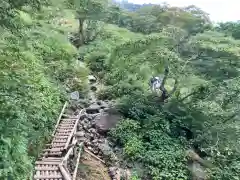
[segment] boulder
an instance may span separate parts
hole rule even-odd
[[[99,144],[99,148],[102,152],[105,157],[107,157],[111,155],[112,151],[111,147],[109,145],[107,140],[105,140],[105,142],[101,144]]]
[[[94,104],[90,105],[87,109],[86,107],[86,113],[91,114],[96,114],[100,112],[101,107],[100,106],[96,104]]]
[[[101,144],[98,145],[98,147],[101,153],[98,153],[102,155],[105,160],[105,161],[108,165],[113,164],[117,164],[118,160],[117,156],[114,153],[112,149],[109,145],[108,141],[105,138],[105,142]]]
[[[98,133],[102,135],[106,135],[109,130],[114,127],[115,127],[115,126],[118,122],[119,121],[123,118],[122,117],[120,114],[114,113],[108,113],[104,112],[95,117],[92,123],[95,128],[96,128]]]

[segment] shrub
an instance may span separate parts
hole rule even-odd
[[[124,151],[125,155],[126,155],[131,158],[130,159],[134,160],[140,158],[142,154],[144,154],[145,151],[144,144],[142,141],[142,140],[135,136],[136,137],[132,137],[129,139],[128,140],[124,146]]]
[[[64,36],[53,29],[43,22],[41,27],[34,24],[31,26],[19,28],[17,33],[13,33],[7,30],[3,30],[0,39],[0,85],[2,88],[0,92],[0,115],[1,119],[0,124],[0,179],[5,179],[24,180],[30,178],[32,171],[32,162],[39,153],[43,146],[48,140],[58,114],[65,99],[65,87],[67,83],[73,79],[77,79],[77,84],[73,83],[71,88],[75,89],[82,90],[86,79],[87,71],[79,68],[76,64],[76,50],[67,40]]]

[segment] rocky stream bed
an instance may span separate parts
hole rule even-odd
[[[96,100],[95,93],[97,89],[98,84],[96,78],[93,76],[89,76],[89,80],[90,90],[88,97],[88,99],[83,99],[79,98],[78,92],[72,92],[71,97],[74,110],[85,108],[85,113],[79,122],[76,134],[76,138],[77,138],[79,142],[84,142],[84,145],[87,150],[88,151],[98,157],[100,161],[104,161],[104,165],[108,168],[108,174],[112,180],[116,180],[125,179],[129,179],[129,170],[121,168],[120,167],[119,159],[114,152],[118,150],[108,138],[107,134],[111,128],[115,127],[115,126],[122,118],[121,114],[114,108],[114,102],[108,101]],[[84,155],[82,160],[86,159]]]

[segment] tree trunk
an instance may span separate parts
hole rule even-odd
[[[80,46],[84,44],[84,38],[83,29],[84,19],[78,19],[79,23],[79,37],[78,46]]]
[[[167,67],[165,67],[164,77],[162,83],[160,87],[161,92],[162,90],[161,101],[163,102],[172,96],[177,89],[178,84],[178,80],[176,79],[175,78],[175,83],[173,88],[171,92],[169,94],[167,91],[165,87],[165,84],[168,77],[169,71],[168,65]]]

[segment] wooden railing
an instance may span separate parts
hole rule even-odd
[[[83,142],[78,142],[74,135],[76,132],[78,123],[85,110],[83,108],[77,116],[65,114],[64,113],[67,107],[68,103],[66,102],[63,107],[56,124],[54,130],[52,134],[52,141],[48,148],[44,150],[42,155],[39,160],[35,164],[35,174],[33,178],[35,180],[48,180],[52,179],[57,180],[75,180],[77,176],[77,172],[83,146]],[[76,159],[75,168],[71,175],[68,169],[68,162],[70,154],[72,154],[77,145],[78,147],[78,153]]]

